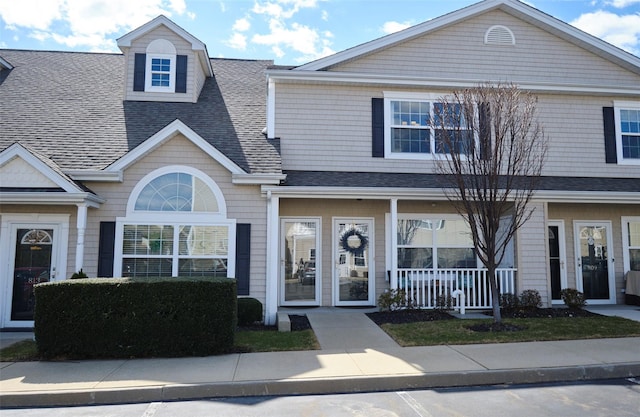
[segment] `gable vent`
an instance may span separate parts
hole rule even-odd
[[[494,25],[486,31],[484,39],[484,43],[490,45],[515,45],[515,37],[512,31],[507,27],[500,25]]]

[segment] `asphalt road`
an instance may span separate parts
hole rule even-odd
[[[318,417],[322,416],[339,417],[430,417],[497,416],[540,417],[544,416],[581,417],[602,416],[611,417],[640,416],[640,378],[575,383],[478,387],[454,389],[442,389],[313,396],[269,397],[251,397],[223,399],[207,399],[192,401],[97,406],[29,409],[3,409],[0,413],[3,417],[81,417],[208,417],[212,416],[219,417],[287,417],[291,416]]]

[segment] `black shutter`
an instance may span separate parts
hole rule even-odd
[[[483,160],[487,160],[490,158],[491,146],[491,120],[490,105],[487,103],[480,103],[479,108],[479,144],[480,158]]]
[[[235,267],[237,286],[237,295],[250,295],[250,246],[251,224],[237,224],[236,227],[236,269]]]
[[[384,157],[384,99],[380,98],[372,98],[372,157]]]
[[[113,277],[114,254],[115,230],[116,222],[100,222],[99,248],[98,267],[98,277]]]
[[[615,126],[614,111],[614,107],[603,107],[604,136],[605,148],[605,157],[606,163],[617,163],[616,135]]]
[[[186,93],[187,89],[187,55],[177,55],[176,69],[175,90],[176,93]]]
[[[146,54],[135,53],[134,74],[133,91],[145,91],[145,83],[146,61]]]

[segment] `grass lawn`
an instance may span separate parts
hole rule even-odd
[[[524,328],[518,331],[486,332],[469,330],[470,326],[491,322],[492,319],[483,320],[465,319],[427,321],[395,324],[382,324],[381,326],[400,346],[419,346],[461,344],[522,342],[533,341],[566,340],[625,337],[640,337],[640,322],[630,320],[618,317],[593,316],[591,317],[554,318],[528,318],[504,319],[503,322]]]

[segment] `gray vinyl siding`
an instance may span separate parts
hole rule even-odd
[[[126,61],[126,82],[125,99],[135,101],[161,101],[184,102],[195,102],[202,86],[197,84],[204,82],[203,74],[197,74],[203,70],[200,64],[196,65],[198,60],[190,44],[182,38],[164,26],[161,26],[137,38],[125,55]],[[176,48],[177,55],[185,55],[188,57],[187,70],[187,93],[171,93],[143,92],[133,91],[134,58],[136,53],[146,53],[146,47],[155,39],[165,39],[171,42]]]
[[[640,75],[628,71],[590,52],[526,22],[500,11],[493,11],[469,20],[437,31],[335,67],[331,71],[357,72],[405,76],[421,76],[447,79],[509,81],[520,83],[529,82],[579,84],[603,86],[626,86],[637,88],[640,82]],[[484,35],[487,29],[494,25],[503,25],[511,29],[516,39],[515,46],[484,45]]]
[[[85,271],[90,276],[95,276],[97,270],[99,225],[101,221],[115,221],[117,217],[126,217],[126,207],[131,192],[136,185],[145,175],[163,166],[176,165],[188,166],[198,169],[211,177],[222,191],[227,207],[227,217],[234,219],[239,223],[251,223],[251,265],[250,282],[251,296],[264,301],[266,291],[264,278],[266,274],[266,200],[261,196],[259,186],[239,186],[232,184],[230,172],[182,136],[178,135],[138,161],[124,172],[124,181],[120,183],[91,183],[87,184],[93,191],[106,200],[99,210],[90,209],[88,214],[87,235],[85,242]],[[70,257],[72,263],[75,258],[75,251],[71,257],[75,246],[70,245]],[[76,220],[72,220],[72,229],[71,236],[75,236],[73,229]],[[119,276],[119,271],[114,271],[115,276]]]
[[[284,170],[403,172],[409,173],[432,172],[433,164],[428,160],[408,160],[377,158],[371,157],[371,97],[383,97],[384,91],[422,92],[445,96],[446,91],[421,89],[331,85],[278,84],[276,88],[276,136],[280,138]],[[539,94],[538,110],[539,118],[549,139],[548,157],[543,174],[550,176],[596,176],[629,178],[638,176],[640,170],[638,166],[607,164],[605,158],[602,106],[613,106],[614,97],[559,94]]]

